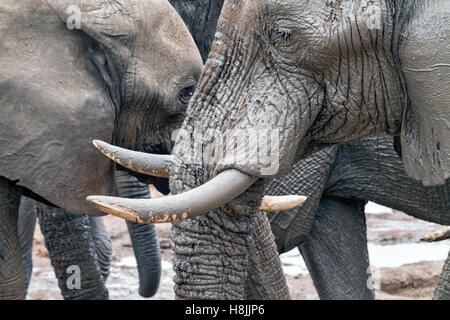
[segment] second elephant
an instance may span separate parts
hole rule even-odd
[[[425,187],[419,182],[408,177],[398,156],[394,151],[392,138],[385,135],[381,135],[362,139],[361,141],[327,149],[296,163],[289,174],[281,178],[272,180],[267,186],[266,194],[276,195],[289,194],[305,194],[309,199],[299,208],[267,215],[280,253],[286,252],[294,248],[298,247],[306,263],[319,295],[323,299],[374,299],[374,292],[367,287],[369,263],[364,208],[367,201],[372,201],[404,212],[419,219],[445,225],[450,225],[450,180],[443,186]],[[443,270],[435,298],[450,298],[450,275],[447,267]]]

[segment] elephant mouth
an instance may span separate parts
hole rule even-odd
[[[103,212],[131,221],[143,224],[166,223],[171,223],[193,218],[207,213],[223,206],[250,188],[258,178],[243,173],[235,169],[229,169],[220,173],[215,177],[201,186],[181,194],[155,199],[134,199],[100,196],[90,196],[86,199]],[[170,174],[170,169],[174,163],[174,157],[170,155],[156,155],[143,153],[120,148],[95,139],[94,145],[106,156],[120,165],[128,169],[142,174],[167,178]],[[259,210],[273,212],[291,209],[300,205],[305,201],[306,197],[294,195],[286,196],[265,196],[262,201]]]

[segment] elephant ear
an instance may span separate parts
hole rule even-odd
[[[446,1],[440,1],[448,10],[428,6],[419,12],[408,27],[407,36],[400,54],[410,102],[405,110],[401,135],[402,151],[403,162],[407,173],[427,186],[444,184],[446,179],[450,177],[450,67],[450,27],[448,23],[448,16],[441,12],[450,12],[450,3]]]

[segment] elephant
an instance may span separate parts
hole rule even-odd
[[[224,1],[210,1],[200,0],[194,1],[172,0],[171,2],[183,18],[191,32],[197,44],[204,59],[208,56],[213,36],[210,28],[215,28],[221,7]],[[319,193],[311,200],[298,209],[293,209],[289,210],[287,216],[285,212],[268,215],[271,222],[271,227],[276,229],[275,239],[280,253],[284,252],[293,247],[293,243],[288,247],[286,243],[283,247],[281,243],[282,239],[286,242],[288,222],[295,217],[299,220],[294,229],[290,224],[288,228],[294,230],[289,236],[297,245],[304,242],[308,233],[311,228],[313,220],[315,221],[315,227],[313,230],[323,230],[327,231],[327,224],[321,225],[317,222],[318,218],[314,219],[316,214],[320,219],[323,209],[317,211],[317,207],[312,208],[310,203],[314,203],[316,207],[320,198]],[[359,268],[363,271],[360,272],[359,285],[350,279],[345,279],[344,287],[342,281],[338,284],[342,286],[340,288],[335,284],[338,279],[328,279],[328,283],[326,278],[321,274],[326,267],[325,263],[320,263],[315,268],[319,270],[312,275],[316,277],[322,278],[322,286],[320,280],[315,280],[320,282],[316,287],[321,297],[326,299],[331,298],[362,298],[373,297],[373,293],[369,292],[366,284],[369,274],[366,273],[367,269]],[[278,181],[270,182],[266,189],[266,194],[287,194],[294,193],[295,188],[286,183],[288,177],[294,177],[296,185],[301,186],[306,182],[302,180],[302,176],[295,176],[295,172],[301,173],[302,162],[298,162],[294,167],[291,174],[286,178],[282,178]],[[253,281],[257,274],[265,273],[262,280],[258,282],[260,291],[262,286],[267,290],[272,290],[263,285],[269,278],[275,274],[280,274],[280,267],[274,261],[274,259],[268,261],[266,271],[262,268],[249,271],[249,275],[252,280],[247,280],[247,284]],[[348,212],[348,216],[353,209],[355,215],[359,213],[359,219],[361,222],[364,206],[353,204],[347,204],[341,199],[332,199],[338,202],[332,206],[332,210]],[[307,193],[311,198],[313,196],[311,191],[318,187],[322,189],[327,180],[323,180],[326,176],[322,170],[317,178],[312,174],[307,175],[316,183],[305,184],[311,188],[306,188],[298,193]],[[428,202],[426,208],[430,210],[430,214],[438,214],[445,210],[448,203],[448,193],[446,201],[446,193],[440,192],[436,198],[443,199],[437,207]],[[410,189],[415,191],[417,195],[424,188],[410,179],[406,178],[404,173],[400,172],[401,179],[407,181]],[[320,163],[324,163],[328,166],[332,165],[326,161],[330,159],[331,155],[327,155],[323,160],[320,154],[311,157],[308,163],[312,162],[315,158]],[[387,137],[376,137],[376,145],[373,141],[372,146],[379,145],[390,145],[392,144]],[[391,157],[384,157],[386,165],[393,163],[399,162],[394,153],[386,148],[386,154],[392,153]],[[414,208],[416,215],[421,212],[420,218],[429,220],[426,211],[422,212],[423,208],[416,206]],[[310,259],[320,260],[324,261],[324,254],[320,255],[320,250],[315,250]],[[261,260],[257,259],[256,251],[250,253],[250,258],[257,261],[251,265],[256,266],[261,265]],[[248,288],[246,295],[248,297],[264,298],[264,295],[257,295]],[[350,274],[345,272],[346,265],[342,264],[338,266],[342,271],[338,271],[334,274]],[[443,272],[441,276],[440,283],[448,282],[449,276]],[[370,138],[360,143],[365,146],[371,142]],[[284,297],[286,297],[286,288],[277,291],[284,292]],[[437,291],[444,286],[439,284],[435,297],[438,296]],[[365,228],[359,228],[357,232],[364,232]],[[279,186],[284,180],[286,185]],[[376,199],[384,203],[385,199]],[[308,212],[308,214],[301,215],[301,212]],[[273,270],[276,264],[278,270]],[[336,150],[329,150],[330,154]],[[409,208],[404,206],[402,208],[406,210]],[[426,194],[430,194],[430,188]],[[345,199],[351,196],[346,195]],[[389,204],[395,207],[398,205]],[[328,154],[326,150],[323,154]],[[412,206],[408,203],[406,206]],[[354,226],[358,227],[356,222]],[[273,285],[273,281],[269,283]],[[324,290],[328,288],[329,291]],[[433,197],[431,192],[430,196]],[[439,187],[435,189],[439,190]]]
[[[265,194],[274,195],[299,193],[307,195],[308,199],[301,207],[268,215],[279,253],[284,253],[297,247],[302,255],[321,299],[374,299],[374,292],[367,284],[370,274],[364,209],[367,201],[372,201],[404,212],[419,219],[445,225],[450,225],[450,179],[443,186],[425,187],[419,182],[406,175],[401,160],[394,150],[392,138],[383,134],[364,138],[359,141],[329,148],[296,163],[289,174],[278,179],[271,180],[266,187]],[[443,270],[439,284],[434,297],[450,299],[450,275],[447,268]],[[271,272],[269,267],[266,272]]]
[[[87,198],[95,207],[107,213],[142,223],[172,222],[172,239],[174,246],[175,293],[177,298],[239,299],[244,297],[249,265],[249,252],[264,252],[257,260],[276,261],[278,253],[274,242],[269,239],[270,225],[258,212],[267,180],[286,175],[295,163],[323,149],[383,132],[394,137],[396,150],[401,156],[406,174],[427,186],[443,185],[450,176],[448,114],[445,103],[449,101],[448,74],[443,71],[448,65],[448,1],[379,0],[370,2],[344,0],[335,2],[279,0],[226,0],[223,5],[211,51],[172,152],[160,165],[161,159],[144,153],[139,165],[148,167],[147,173],[170,171],[170,188],[173,195],[165,199],[135,200],[94,195]],[[104,150],[114,150],[121,163],[132,169],[136,154],[103,144]],[[286,297],[285,289],[277,282],[267,286],[281,289],[273,296]],[[257,235],[266,235],[264,239],[256,238],[253,230],[258,230]]]
[[[36,220],[35,212],[39,214],[40,227],[45,236],[46,242],[62,294],[65,299],[105,299],[109,297],[104,283],[108,275],[111,256],[111,244],[101,218],[70,213],[63,209],[58,209],[42,204],[37,203],[33,204],[33,200],[24,197],[21,202],[19,214],[19,233],[22,256],[25,269],[26,288],[28,288],[32,270],[32,260],[31,253],[33,232]],[[159,248],[154,227],[150,225],[141,225],[127,221],[128,228],[137,260],[140,283],[139,288],[140,295],[144,297],[151,297],[156,293],[159,283],[161,270]],[[204,61],[209,51],[210,41],[205,41],[213,37],[215,30],[215,24],[220,13],[222,2],[210,2],[208,12],[209,16],[204,19],[212,24],[207,28],[198,29],[198,10],[194,15],[190,14],[185,1],[170,1],[179,14],[188,24],[189,29],[196,26],[198,30],[191,31],[192,34],[197,35],[196,42]],[[119,192],[123,196],[138,198],[148,195],[148,189],[132,178],[129,182],[123,177],[117,179]],[[81,273],[88,276],[82,278],[81,285],[82,290],[67,290],[67,278],[71,275],[66,273],[66,268],[71,265],[80,266]],[[53,252],[69,230],[71,236],[77,236],[77,241],[65,241],[65,243],[73,243],[75,253],[66,258],[61,250]],[[158,189],[164,193],[168,193],[163,186],[158,183]],[[70,221],[64,215],[70,215]],[[143,244],[150,245],[145,248]],[[61,266],[61,261],[65,262]],[[88,238],[85,233],[89,234]],[[121,174],[120,170],[117,174]],[[86,250],[90,246],[90,250]]]
[[[27,198],[23,198],[20,205],[18,225],[22,256],[25,269],[26,287],[27,289],[31,277],[32,263],[31,251],[32,245],[32,237],[36,219],[38,215],[41,230],[44,236],[47,249],[58,280],[58,284],[64,299],[75,299],[90,300],[107,299],[109,295],[105,283],[109,273],[112,250],[111,241],[103,222],[103,218],[69,212],[63,209],[50,207]],[[139,278],[139,291],[140,295],[147,298],[155,295],[159,287],[161,272],[161,260],[159,243],[154,225],[142,225],[127,221],[127,225],[136,259]],[[131,198],[150,198],[149,187],[123,171],[116,171],[116,180],[119,194]],[[77,266],[80,271],[80,288],[76,290],[68,287],[72,274],[68,271],[71,266]]]
[[[23,299],[25,290],[24,268],[21,257],[17,223],[21,195],[73,212],[94,215],[104,215],[85,200],[86,196],[93,193],[116,195],[115,166],[101,155],[91,143],[96,137],[135,150],[164,154],[171,153],[173,132],[181,125],[189,101],[194,93],[203,65],[200,54],[187,28],[173,7],[166,0],[136,1],[53,1],[41,0],[30,3],[5,0],[0,5],[0,104],[2,112],[0,131],[0,272],[0,299]]]

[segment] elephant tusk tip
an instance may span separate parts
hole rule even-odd
[[[295,208],[299,206],[304,203],[308,198],[304,196],[294,195],[286,195],[284,196],[265,196],[262,201],[261,205],[259,209],[260,211],[275,212],[283,211]]]
[[[86,199],[86,201],[90,202],[94,202],[93,203],[99,200],[99,197],[97,196],[88,196]]]
[[[106,207],[106,203],[101,199],[101,196],[88,196],[85,200],[93,204],[98,208],[102,208]]]
[[[420,241],[425,242],[433,242],[432,237],[431,239],[431,235],[427,235],[425,236],[420,239]]]
[[[109,214],[115,214],[110,211],[113,207],[113,205],[107,201],[105,201],[105,197],[103,196],[88,196],[85,200],[91,203],[96,207],[104,212],[108,213]]]
[[[95,139],[95,140],[92,141],[92,143],[95,147],[97,149],[102,152],[102,153],[106,155],[106,149],[108,144],[103,141]]]
[[[128,220],[132,222],[143,223],[139,218],[137,214],[119,204],[114,204],[114,198],[111,198],[112,202],[108,202],[108,197],[102,196],[89,196],[85,199],[94,205],[95,207],[103,212],[116,217]]]
[[[450,227],[448,227],[444,229],[425,236],[420,239],[420,241],[425,242],[433,242],[442,241],[448,239],[450,239]]]
[[[172,155],[159,155],[149,154],[142,152],[134,151],[115,146],[100,140],[93,140],[92,143],[102,154],[119,165],[132,171],[147,175],[165,178],[169,178],[170,174],[170,168],[175,160]]]

